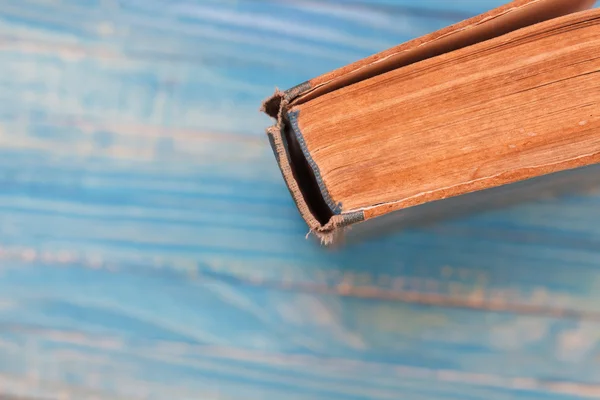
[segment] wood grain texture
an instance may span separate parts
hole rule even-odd
[[[0,384],[1,396],[32,399],[570,399],[600,397],[600,194],[555,198],[398,233],[333,252],[305,239],[306,229],[279,174],[263,130],[270,122],[256,110],[275,85],[285,88],[378,51],[499,5],[501,0],[414,1],[294,1],[5,0],[0,3]]]

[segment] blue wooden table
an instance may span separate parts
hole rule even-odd
[[[552,198],[396,233],[336,250],[327,250],[304,238],[307,232],[280,175],[263,131],[272,122],[257,109],[277,86],[283,89],[368,55],[500,5],[504,0],[357,1],[327,0],[1,0],[0,11],[0,395],[31,399],[567,399],[600,397],[600,193]]]

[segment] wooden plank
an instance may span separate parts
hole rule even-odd
[[[270,122],[256,110],[277,84],[282,89],[397,43],[498,5],[503,1],[408,1],[261,1],[59,0],[4,0],[0,6],[0,380],[0,394],[30,398],[195,398],[478,399],[595,398],[599,392],[600,230],[598,226],[600,196],[596,193],[567,198],[553,198],[394,234],[333,252],[304,239],[307,232],[280,177],[263,132]]]

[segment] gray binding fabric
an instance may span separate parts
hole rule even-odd
[[[289,120],[293,131],[305,157],[313,172],[317,181],[322,196],[334,215],[340,215],[342,212],[342,204],[340,203],[336,204],[333,200],[323,180],[318,166],[312,157],[306,145],[306,143],[298,125],[298,121],[299,111],[288,112]]]
[[[354,211],[356,212],[351,212],[344,214],[340,215],[344,218],[343,219],[339,226],[342,227],[346,227],[351,225],[357,223],[364,221],[365,217],[363,211]]]
[[[309,227],[311,232],[320,239],[322,244],[329,245],[343,237],[344,228],[365,220],[363,211],[345,213],[341,213],[341,209],[324,225],[320,224],[310,210],[297,182],[293,175],[291,158],[286,145],[284,132],[285,126],[285,115],[288,109],[289,99],[293,98],[310,89],[310,85],[306,83],[284,92],[277,90],[273,96],[264,102],[260,110],[277,119],[277,123],[267,129],[268,138],[284,180],[301,215]],[[303,139],[299,143],[305,143]]]
[[[309,81],[300,84],[296,86],[285,91],[285,99],[288,103],[295,99],[297,97],[311,89],[311,85]]]
[[[297,186],[297,182],[293,179],[293,175],[289,173],[291,170],[291,159],[286,151],[282,151],[286,148],[284,141],[285,139],[278,127],[274,126],[267,130],[267,134],[276,160],[278,164],[290,193],[299,211],[311,230],[317,230],[321,225],[310,212],[304,198],[300,192],[300,188]]]

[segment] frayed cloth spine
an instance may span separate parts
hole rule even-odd
[[[262,104],[261,111],[276,119],[277,123],[266,130],[270,143],[284,180],[301,215],[309,227],[310,231],[318,237],[323,245],[331,245],[343,232],[343,228],[364,220],[364,213],[357,212],[335,215],[323,226],[311,212],[292,170],[292,161],[284,143],[285,115],[289,103],[292,99],[310,88],[309,84],[305,83],[285,92],[276,89],[275,93]]]
[[[320,192],[331,212],[335,215],[340,215],[342,212],[342,205],[334,202],[321,176],[319,168],[313,159],[307,147],[303,136],[298,125],[298,119],[299,111],[288,112],[289,122],[293,132],[312,171],[317,181]]]

